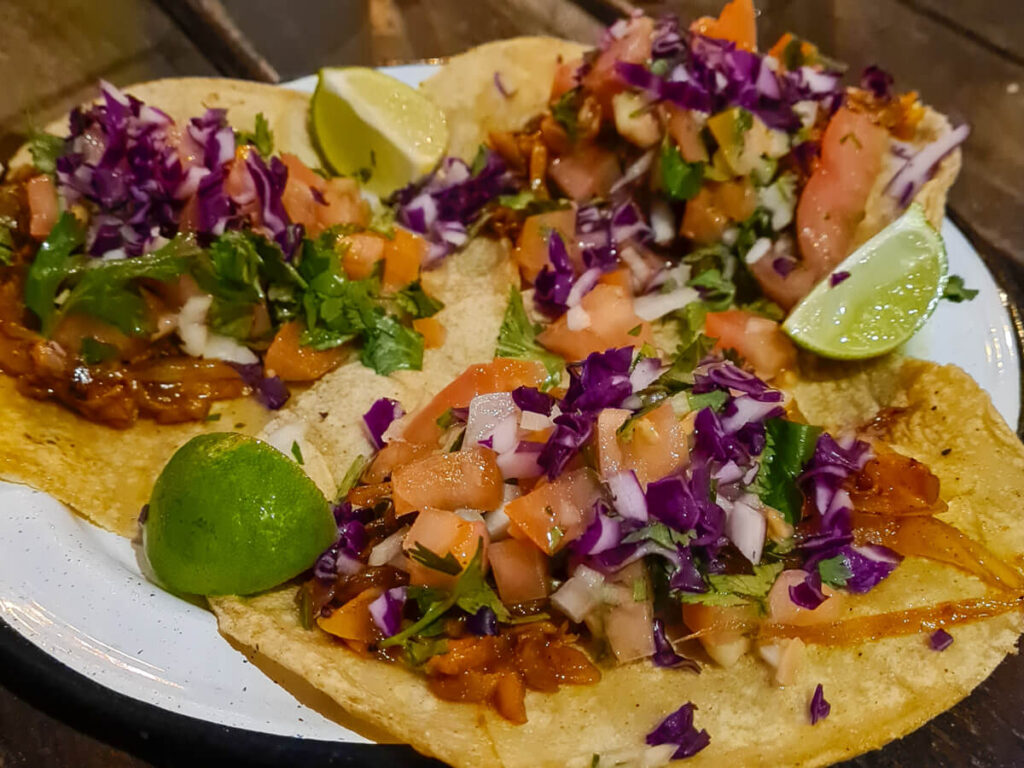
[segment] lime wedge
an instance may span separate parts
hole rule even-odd
[[[792,311],[782,329],[799,345],[822,356],[834,359],[864,359],[885,354],[908,340],[931,315],[943,293],[947,278],[947,261],[944,243],[939,233],[928,221],[920,205],[914,204],[899,218],[857,249],[811,291]]]
[[[249,594],[279,585],[313,565],[319,555],[334,542],[337,528],[327,500],[298,464],[264,442],[235,433],[215,433],[194,437],[174,454],[155,482],[143,528],[143,548],[157,582],[175,592],[194,594]]]
[[[323,157],[335,173],[361,177],[367,189],[383,197],[430,172],[444,155],[448,142],[449,134],[444,113],[424,95],[404,83],[373,69],[358,67],[320,69],[317,87],[311,102],[311,120],[313,133]]]

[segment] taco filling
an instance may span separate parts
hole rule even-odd
[[[952,130],[944,118],[926,108],[913,93],[896,94],[890,75],[874,67],[866,70],[858,87],[843,87],[843,66],[788,33],[765,53],[758,53],[752,2],[734,0],[717,19],[699,19],[686,28],[674,17],[635,16],[609,27],[598,48],[557,64],[547,101],[520,128],[488,130],[475,166],[491,179],[490,190],[480,184],[460,184],[468,166],[453,158],[427,183],[413,186],[398,195],[398,221],[427,238],[438,257],[460,245],[469,230],[512,238],[522,278],[531,288],[526,308],[547,325],[539,344],[571,361],[613,347],[649,342],[652,321],[673,318],[716,339],[719,349],[737,349],[765,378],[794,365],[795,348],[778,326],[789,310],[857,247],[915,201],[924,202],[934,225],[943,214],[922,191],[940,167],[951,170],[958,160],[946,160],[968,133],[967,125]],[[446,104],[453,122],[465,107],[454,89],[460,76],[499,102],[517,98],[498,71],[488,78],[466,71],[424,86]],[[478,69],[488,63],[482,52],[472,62]]]
[[[17,379],[19,390],[30,397],[56,400],[88,419],[123,429],[141,416],[168,423],[206,419],[212,402],[254,393],[270,408],[279,408],[289,396],[287,382],[313,382],[346,358],[353,343],[363,364],[382,374],[421,367],[424,344],[439,344],[444,330],[431,318],[442,306],[419,287],[420,266],[428,244],[420,237],[389,225],[387,215],[375,214],[354,180],[311,169],[296,154],[275,151],[273,130],[260,112],[253,126],[229,126],[224,109],[209,109],[199,117],[176,123],[166,113],[104,83],[98,104],[71,112],[67,139],[39,132],[31,140],[33,164],[16,170],[0,189],[0,369]]]
[[[806,645],[855,645],[901,635],[927,633],[938,650],[949,642],[945,627],[1018,610],[1024,581],[1014,568],[938,516],[946,511],[937,477],[924,465],[878,438],[879,425],[834,435],[806,422],[792,398],[721,355],[666,363],[649,348],[619,347],[570,365],[567,390],[547,387],[548,371],[539,363],[503,358],[472,366],[419,410],[407,415],[394,400],[378,400],[363,419],[376,452],[368,462],[356,462],[336,508],[337,540],[319,559],[297,597],[304,627],[335,636],[351,650],[425,674],[430,691],[443,700],[487,704],[512,723],[526,723],[525,692],[597,683],[606,667],[636,662],[698,673],[708,662],[730,668],[748,653],[761,658],[778,686],[798,682]],[[897,570],[905,558],[927,558],[975,576],[987,587],[983,596],[879,614],[864,597]],[[674,743],[679,758],[707,745],[707,736],[692,729],[693,710],[683,707],[650,736],[649,744]],[[828,712],[820,689],[808,717],[815,722]]]

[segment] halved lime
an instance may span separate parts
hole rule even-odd
[[[281,584],[311,566],[321,552],[334,542],[337,530],[329,505],[322,493],[297,464],[271,446],[253,438],[233,433],[215,433],[194,437],[174,454],[155,483],[143,529],[143,548],[155,576],[162,585],[176,592],[205,595],[254,593]]]
[[[940,234],[928,221],[920,205],[914,204],[899,218],[857,249],[812,290],[792,311],[781,327],[799,345],[822,356],[834,359],[863,359],[886,354],[911,338],[933,312],[945,288],[948,267],[944,243]]]
[[[409,86],[377,70],[359,67],[321,68],[317,87],[311,102],[312,129],[324,159],[335,173],[363,178],[365,187],[383,197],[430,172],[442,158],[448,145],[449,135],[444,112],[425,96]]]

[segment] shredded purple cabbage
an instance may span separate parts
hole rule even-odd
[[[514,95],[515,91],[509,91],[503,83],[499,72],[495,70],[493,77],[493,82],[496,88],[501,95],[503,97],[507,99]]]
[[[608,515],[609,510],[605,502],[599,500],[595,505],[594,519],[581,536],[569,544],[572,551],[582,555],[595,555],[609,550],[619,545],[622,537],[622,520]]]
[[[821,577],[816,569],[808,574],[801,583],[789,586],[790,600],[799,607],[809,610],[815,610],[829,598],[823,591]]]
[[[390,637],[398,633],[401,627],[402,618],[404,607],[407,597],[407,588],[403,585],[385,591],[377,598],[369,604],[368,609],[374,623],[385,638]]]
[[[365,429],[374,447],[378,450],[384,446],[383,436],[386,431],[393,421],[403,416],[405,412],[400,403],[390,398],[381,398],[376,400],[362,417]]]
[[[581,411],[592,412],[620,406],[623,400],[633,393],[630,372],[633,350],[630,346],[592,353],[582,362],[568,364],[567,369],[570,376],[570,383],[561,407],[563,411]]]
[[[893,177],[885,188],[885,192],[897,200],[901,207],[907,207],[926,182],[933,177],[941,161],[966,140],[970,133],[970,125],[962,124],[924,147],[906,161]]]
[[[260,402],[267,408],[271,410],[281,409],[290,397],[290,393],[282,379],[278,376],[266,377],[262,363],[257,362],[251,364],[229,363],[239,373],[246,385],[252,389]]]
[[[887,100],[892,98],[892,87],[894,83],[894,79],[890,73],[874,65],[870,65],[863,70],[860,81],[860,87],[865,90],[871,92],[875,98],[882,100]]]
[[[498,634],[497,618],[495,612],[487,606],[482,606],[475,614],[469,615],[466,622],[466,626],[469,631],[478,636],[492,636]]]
[[[891,574],[903,559],[900,555],[888,548],[877,545],[845,546],[840,552],[848,569],[852,574],[844,587],[851,593],[862,594],[868,592]]]
[[[678,746],[672,757],[673,761],[691,757],[707,747],[710,742],[710,738],[706,730],[697,731],[694,725],[694,712],[696,708],[694,704],[688,702],[667,717],[650,733],[646,737],[646,744],[653,746],[665,744],[672,744]]]
[[[511,393],[513,401],[520,410],[533,412],[547,416],[551,414],[554,403],[554,398],[549,394],[542,392],[535,388],[523,386],[517,388]]]
[[[831,705],[825,700],[823,692],[823,686],[819,683],[816,687],[812,696],[809,708],[810,719],[812,725],[816,724],[827,717],[830,713],[831,709]]]
[[[468,240],[468,228],[477,218],[487,203],[504,193],[514,191],[513,179],[500,155],[488,149],[481,166],[475,175],[465,162],[455,157],[446,157],[440,167],[424,181],[412,184],[395,193],[394,199],[397,204],[397,220],[403,226],[425,238],[430,246],[424,266],[434,266],[447,255],[464,245]]]
[[[850,272],[843,270],[831,274],[829,279],[830,287],[835,287],[850,277]]]
[[[647,509],[650,515],[661,522],[678,531],[683,532],[693,530],[701,516],[699,503],[680,476],[670,476],[660,480],[649,483],[646,492]]]
[[[949,647],[954,642],[954,638],[945,630],[940,628],[931,634],[929,638],[929,644],[932,650],[937,651],[943,651]]]
[[[655,650],[652,660],[656,666],[670,668],[686,668],[699,674],[700,666],[694,661],[678,654],[669,641],[666,634],[663,621],[659,618],[653,620],[652,628]]]
[[[594,426],[594,413],[563,413],[554,419],[554,430],[542,450],[537,460],[549,480],[553,480],[561,474],[570,460],[576,455],[592,434]]]
[[[670,59],[681,55],[684,50],[684,42],[679,27],[679,21],[677,17],[671,14],[666,14],[657,20],[655,24],[652,39],[652,59]]]
[[[563,238],[557,231],[551,230],[548,236],[548,261],[538,275],[535,281],[534,303],[539,310],[550,317],[557,317],[566,312],[568,308],[567,304],[574,280],[574,273]]]

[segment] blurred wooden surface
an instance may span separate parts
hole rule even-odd
[[[547,34],[593,42],[623,0],[306,0],[288,3],[271,0],[222,0],[232,22],[267,68],[240,59],[220,33],[197,22],[196,9],[215,4],[203,0],[0,0],[0,84],[0,157],[6,157],[19,144],[28,124],[43,124],[94,93],[99,78],[121,85],[157,77],[276,72],[284,81],[314,71],[321,65],[370,64],[447,56],[489,40],[524,34]],[[968,120],[974,130],[965,148],[964,168],[949,200],[954,218],[969,233],[1010,294],[1021,302],[1024,285],[1024,3],[1018,0],[758,0],[760,38],[766,45],[788,30],[815,42],[827,53],[850,64],[853,71],[874,62],[893,72],[900,86],[918,89],[926,101],[958,121]],[[849,768],[931,766],[996,768],[1024,765],[1024,659],[1009,658],[966,702],[885,750],[848,763]],[[59,722],[7,691],[0,689],[0,767],[142,768],[165,761],[142,745],[137,757],[116,750]],[[676,0],[640,4],[648,12],[676,11],[685,19],[717,11],[722,0]]]

